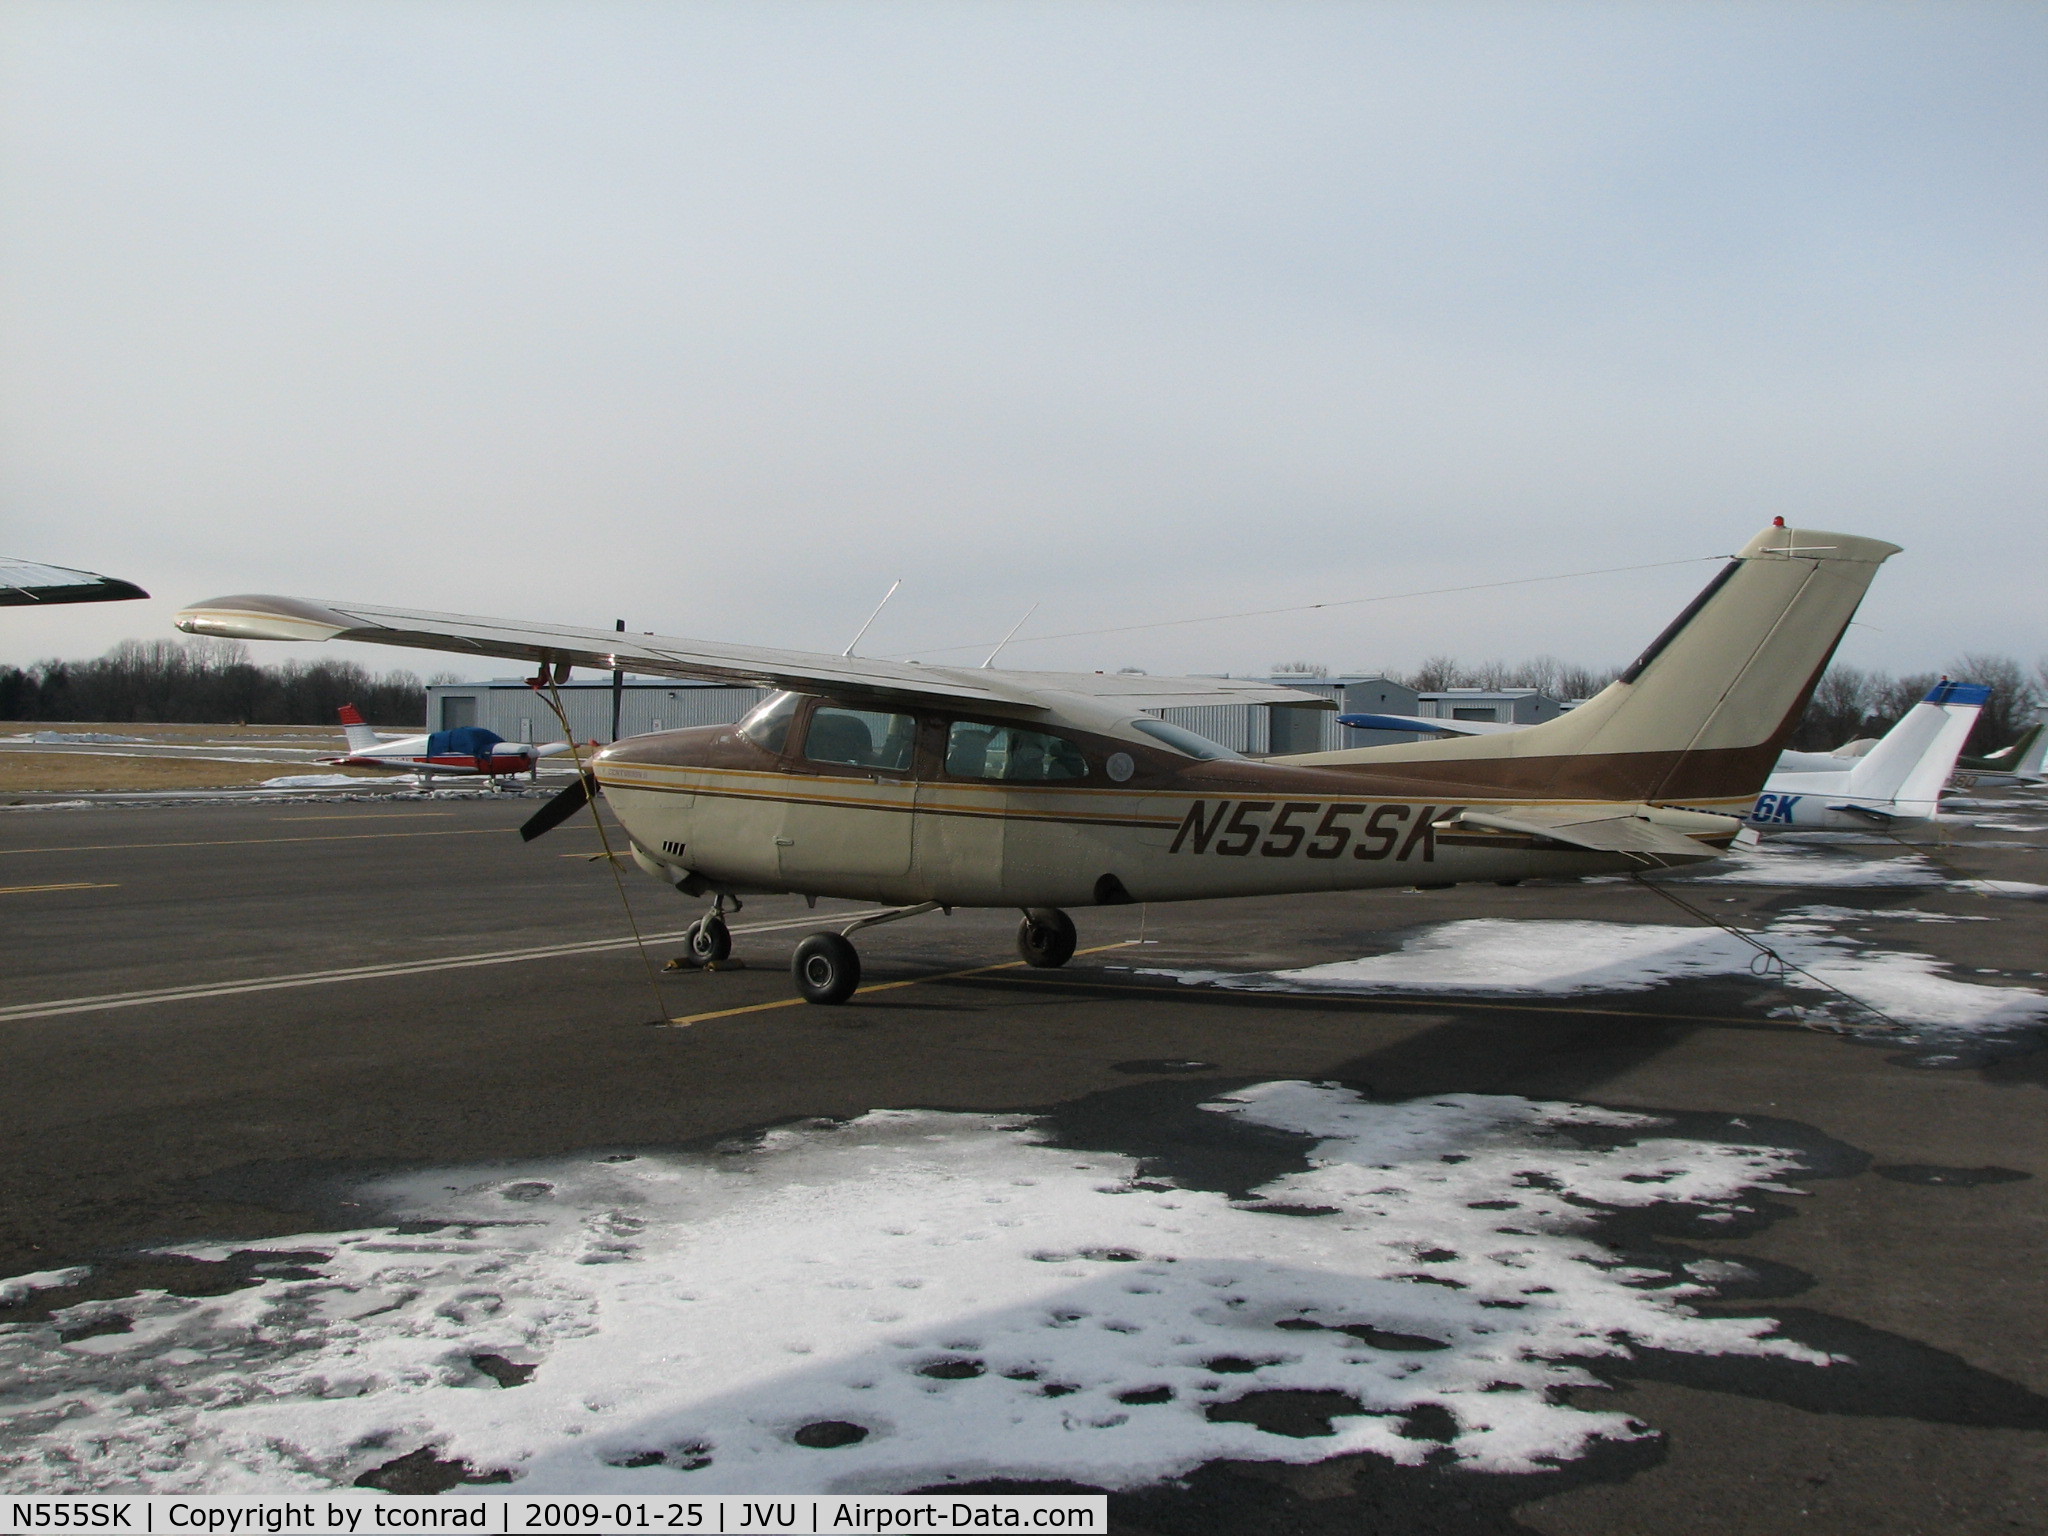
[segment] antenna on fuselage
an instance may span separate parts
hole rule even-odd
[[[900,577],[891,586],[869,618],[861,627],[842,655],[846,657],[852,657],[856,646],[865,635],[894,593],[903,584]]]
[[[998,655],[1022,627],[1039,605],[1035,601],[1031,606],[997,645],[982,664],[983,669],[991,668]]]

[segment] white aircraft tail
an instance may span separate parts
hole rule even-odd
[[[1964,745],[1989,695],[1988,686],[1941,681],[1901,719],[1850,770],[1840,793],[1855,800],[1893,801],[1900,814],[1932,816]]]
[[[352,704],[344,704],[337,713],[343,728],[348,747],[352,753],[374,752],[381,744],[381,737],[366,721],[358,709]]]
[[[1524,730],[1415,745],[1354,749],[1278,759],[1291,764],[1366,768],[1427,765],[1430,783],[1473,800],[1627,800],[1687,806],[1747,805],[1765,782],[1876,570],[1899,546],[1870,538],[1784,527],[1781,521],[1753,539],[1612,685],[1568,714]]]

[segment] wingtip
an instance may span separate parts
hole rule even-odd
[[[178,611],[173,621],[176,628],[190,634],[220,638],[252,640],[315,641],[329,640],[358,626],[345,616],[312,601],[261,594],[241,594],[206,600]]]

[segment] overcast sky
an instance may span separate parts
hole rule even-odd
[[[1293,616],[1030,644],[1029,635],[1727,553],[1774,516],[1899,542],[1843,659],[1911,672],[1966,648],[2047,652],[2048,8],[2037,4],[1429,4],[339,3],[60,3],[0,4],[0,552],[137,580],[161,601],[0,615],[0,661],[96,654],[121,638],[162,636],[180,604],[245,590],[339,597],[838,651],[894,578],[906,583],[863,649],[965,662],[1039,603],[1007,665],[1248,672],[1287,660],[1400,670],[1430,653],[1622,662],[1706,580],[1706,564]],[[372,664],[501,676],[508,667],[356,647]]]

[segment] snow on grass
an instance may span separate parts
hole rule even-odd
[[[1302,1462],[1367,1450],[1412,1466],[1439,1444],[1400,1433],[1410,1412],[1432,1409],[1456,1459],[1478,1470],[1529,1470],[1650,1431],[1625,1415],[1560,1401],[1563,1388],[1598,1385],[1577,1360],[1654,1349],[1777,1356],[1825,1369],[1826,1357],[1772,1335],[1770,1319],[1703,1316],[1687,1303],[1710,1288],[1623,1263],[1589,1235],[1594,1208],[1680,1202],[1724,1221],[1797,1164],[1781,1149],[1665,1136],[1652,1116],[1470,1094],[1382,1105],[1329,1085],[1271,1083],[1230,1094],[1204,1110],[1316,1138],[1306,1166],[1239,1200],[1137,1176],[1134,1157],[1060,1150],[1015,1117],[898,1110],[775,1132],[750,1149],[433,1171],[383,1182],[371,1194],[412,1218],[396,1227],[277,1241],[266,1248],[330,1255],[228,1296],[186,1300],[155,1292],[0,1331],[0,1480],[17,1492],[111,1488],[228,1493],[326,1489],[420,1447],[513,1477],[516,1492],[679,1493],[889,1490],[991,1476],[1138,1487],[1223,1457]],[[1262,1393],[1327,1392],[1305,1424],[1260,1428]],[[130,1327],[58,1344],[57,1333],[119,1312]]]
[[[1644,991],[1678,980],[1759,973],[1760,952],[1731,933],[1707,927],[1582,921],[1475,919],[1442,924],[1424,930],[1390,953],[1287,970],[1260,973],[1156,972],[1188,982],[1242,990],[1365,994],[1435,993],[1474,996],[1562,996]],[[1864,921],[1877,914],[1819,907],[1800,909],[1757,935],[1798,969],[1784,974],[1783,985],[1827,999],[1830,986],[1873,1006],[1898,1023],[1942,1032],[1994,1032],[2031,1025],[2048,1013],[2048,995],[2031,989],[1954,980],[1936,957],[1907,951],[1864,949],[1825,928],[1840,913]]]
[[[265,780],[260,787],[266,789],[296,789],[348,787],[384,781],[387,776],[350,775],[346,774],[308,774],[283,776]]]

